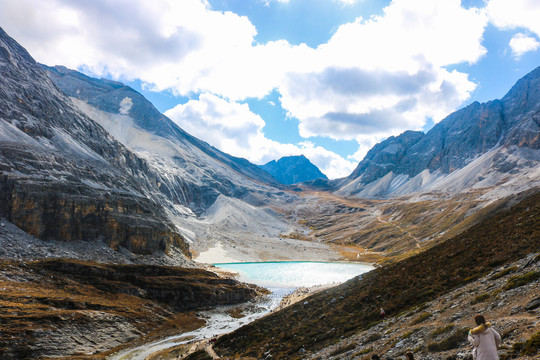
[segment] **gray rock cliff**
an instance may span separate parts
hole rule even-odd
[[[487,102],[482,104],[475,102],[449,115],[425,134],[408,131],[397,137],[392,137],[378,144],[372,148],[350,176],[333,183],[334,189],[340,188],[342,193],[387,196],[403,194],[403,191],[419,190],[431,180],[418,180],[415,184],[401,185],[423,173],[437,174],[439,183],[443,184],[441,179],[459,170],[464,172],[460,177],[477,177],[462,185],[468,187],[478,186],[487,175],[491,176],[493,183],[512,173],[529,173],[540,160],[538,152],[540,140],[540,66],[518,81],[502,99]],[[489,160],[491,165],[486,165],[487,161],[480,158],[491,152],[495,154]],[[478,168],[482,171],[473,176],[473,169],[464,171],[467,166]],[[483,160],[482,164],[474,164]],[[417,184],[423,182],[422,186]]]
[[[24,48],[11,38],[0,28],[0,214],[25,231],[41,239],[74,240],[104,240],[113,248],[117,249],[121,246],[138,253],[150,253],[158,250],[167,252],[173,247],[179,248],[189,257],[187,244],[167,219],[163,208],[160,204],[158,180],[150,170],[147,163],[113,138],[99,125],[75,108],[69,98],[59,91]]]

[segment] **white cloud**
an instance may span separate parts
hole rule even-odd
[[[110,75],[126,79],[139,79],[156,91],[169,89],[178,94],[201,94],[198,101],[192,101],[170,111],[187,131],[236,156],[243,156],[257,163],[301,150],[312,152],[324,172],[342,173],[350,163],[319,147],[283,144],[265,138],[262,129],[264,121],[245,106],[235,102],[250,97],[260,98],[277,88],[283,108],[300,122],[300,134],[305,137],[324,136],[336,139],[356,139],[361,147],[354,158],[365,152],[366,137],[373,139],[400,133],[405,129],[420,129],[428,118],[438,121],[466,100],[475,87],[464,73],[446,70],[446,66],[465,62],[474,63],[487,51],[480,45],[487,20],[486,13],[474,8],[465,10],[458,0],[394,0],[384,9],[381,15],[339,26],[330,40],[314,49],[304,44],[292,45],[283,40],[259,44],[254,41],[257,31],[247,17],[228,12],[213,11],[205,0],[114,0],[75,1],[67,0],[0,0],[0,22],[7,32],[21,42],[37,60],[50,65],[60,64],[73,68],[85,68],[97,75]],[[496,18],[498,0],[491,0],[492,18]],[[527,19],[531,32],[536,25]],[[353,0],[335,0],[345,4]]]
[[[333,179],[345,177],[351,174],[358,164],[358,161],[352,160],[347,160],[335,153],[325,149],[323,147],[314,145],[312,142],[307,141],[299,144],[300,152],[293,155],[303,154],[325,174],[328,178]]]
[[[358,19],[354,22],[340,26],[328,43],[319,46],[308,64],[301,70],[288,72],[279,88],[283,105],[290,115],[300,120],[300,132],[302,136],[327,136],[337,139],[353,139],[361,135],[380,133],[383,129],[387,135],[395,135],[407,129],[420,129],[428,118],[439,121],[467,99],[476,86],[465,74],[456,71],[448,72],[444,66],[465,62],[473,63],[479,60],[487,51],[481,44],[484,29],[487,24],[487,16],[477,9],[464,10],[458,1],[404,0],[393,2],[384,10],[384,14],[367,20]]]
[[[540,42],[533,37],[528,36],[522,33],[518,33],[512,37],[509,44],[512,50],[513,55],[518,58],[527,52],[537,50],[540,46]]]
[[[489,16],[491,22],[496,26],[503,29],[524,28],[534,33],[540,38],[540,2],[536,0],[489,0],[485,10]]]
[[[283,144],[266,138],[262,131],[265,124],[260,116],[250,111],[248,105],[228,101],[217,96],[205,93],[200,95],[199,100],[191,100],[185,104],[176,106],[164,113],[181,127],[193,135],[215,146],[226,153],[236,156],[245,158],[257,164],[263,164],[275,159],[290,155],[298,155],[303,154],[322,170],[330,178],[344,177],[350,174],[354,168],[356,162],[346,160],[332,152],[308,142],[304,142],[298,145],[290,144]]]

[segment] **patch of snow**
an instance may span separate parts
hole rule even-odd
[[[133,105],[133,102],[131,98],[129,97],[124,97],[120,103],[120,107],[119,110],[120,114],[127,115],[129,114],[129,112]]]

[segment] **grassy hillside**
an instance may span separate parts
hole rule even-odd
[[[382,306],[390,316],[395,315],[438,297],[470,282],[486,274],[496,267],[515,261],[540,250],[540,194],[539,190],[510,208],[502,211],[471,227],[463,233],[419,254],[368,273],[360,279],[356,278],[325,292],[319,293],[302,302],[243,327],[232,334],[221,337],[215,347],[218,354],[226,356],[236,356],[264,358],[270,351],[274,359],[302,359],[305,351],[318,350],[380,322],[378,310]]]
[[[413,255],[455,236],[469,227],[492,216],[506,206],[507,200],[496,201],[486,206],[484,200],[480,200],[485,190],[477,190],[474,192],[459,194],[449,198],[442,198],[434,194],[427,194],[421,198],[413,199],[406,198],[387,200],[374,200],[354,198],[342,198],[328,194],[318,193],[315,201],[310,197],[305,206],[293,210],[289,217],[311,230],[307,238],[339,245],[346,245],[356,249],[350,260],[356,259],[356,252],[361,254],[366,250],[377,254],[391,262]]]

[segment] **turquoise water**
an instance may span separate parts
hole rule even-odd
[[[254,263],[231,263],[213,264],[217,267],[234,271],[239,273],[239,280],[243,282],[252,283],[260,286],[273,288],[278,287],[292,288],[303,287],[307,287],[344,282],[356,276],[372,270],[373,266],[367,264],[351,263],[307,262],[258,262]]]

